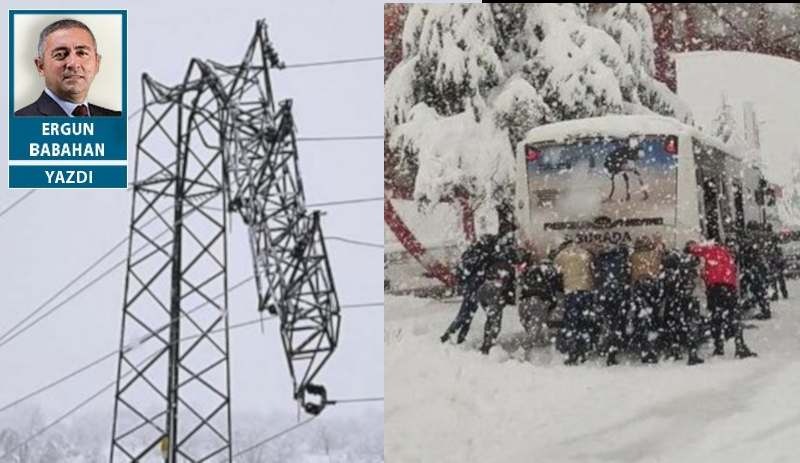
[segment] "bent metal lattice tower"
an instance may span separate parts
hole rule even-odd
[[[183,83],[172,87],[161,84],[144,74],[142,84],[144,104],[139,129],[119,362],[114,413],[111,462],[139,461],[232,461],[228,333],[227,226],[226,211],[237,212],[248,226],[260,309],[278,316],[280,331],[294,385],[294,396],[309,414],[318,414],[326,404],[326,390],[312,382],[337,345],[340,310],[322,237],[318,212],[307,212],[300,176],[290,100],[274,104],[268,69],[283,67],[268,39],[266,23],[258,21],[255,34],[240,65],[227,65],[192,58]]]

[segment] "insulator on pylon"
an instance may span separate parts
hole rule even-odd
[[[311,415],[317,415],[322,412],[322,411],[328,403],[327,396],[327,392],[324,386],[310,383],[309,382],[301,392],[299,399],[304,410]],[[319,402],[317,403],[308,401],[308,394],[319,397]]]

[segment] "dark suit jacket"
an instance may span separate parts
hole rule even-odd
[[[67,116],[60,106],[46,93],[42,92],[38,100],[31,104],[22,108],[15,112],[15,116]],[[114,116],[120,116],[121,112],[108,109],[89,103],[89,109],[91,117]]]

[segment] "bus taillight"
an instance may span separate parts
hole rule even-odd
[[[531,146],[526,145],[525,149],[526,155],[526,159],[528,162],[532,162],[538,160],[541,156],[541,152],[537,150]]]
[[[677,137],[673,135],[674,136],[668,136],[665,141],[664,145],[664,149],[666,153],[673,155],[678,155],[678,141]]]

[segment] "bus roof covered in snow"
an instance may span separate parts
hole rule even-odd
[[[696,128],[682,123],[675,119],[656,115],[612,115],[607,116],[564,121],[540,126],[530,130],[518,147],[518,152],[524,152],[524,145],[546,142],[557,142],[561,143],[584,138],[612,138],[623,139],[633,135],[688,135],[707,145],[718,149],[740,160],[742,156],[734,147],[725,144],[718,139],[702,132]]]

